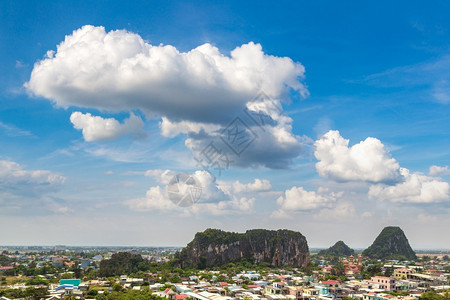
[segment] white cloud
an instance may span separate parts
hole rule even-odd
[[[366,218],[372,217],[374,214],[374,212],[372,212],[366,211],[362,213],[361,216],[361,217]]]
[[[315,219],[324,220],[347,220],[350,218],[355,217],[355,209],[353,205],[351,203],[347,202],[342,202],[344,203],[338,203],[335,207],[331,208],[325,208],[320,211],[315,215],[314,216]]]
[[[369,197],[381,200],[404,203],[436,203],[450,200],[450,187],[449,183],[443,181],[438,178],[430,177],[416,172],[411,174],[408,169],[401,168],[401,173],[404,179],[404,181],[393,186],[389,186],[382,184],[372,185],[369,189]]]
[[[145,172],[145,176],[152,177],[160,184],[166,185],[169,184],[170,180],[176,175],[176,172],[169,170],[155,169],[151,169],[153,170],[148,170]]]
[[[27,170],[24,166],[12,161],[0,160],[0,198],[6,200],[15,199],[19,199],[23,197],[30,198],[39,198],[44,195],[55,191],[64,184],[66,178],[60,174],[45,170]]]
[[[169,210],[175,209],[176,205],[169,199],[167,193],[164,189],[159,186],[155,186],[150,188],[146,193],[146,197],[142,198],[138,198],[125,201],[124,204],[128,206],[131,209],[137,211]]]
[[[280,210],[287,212],[303,211],[319,209],[325,207],[332,207],[338,198],[342,196],[342,193],[338,193],[330,192],[326,189],[320,187],[317,191],[308,191],[301,187],[297,187],[295,186],[290,189],[286,190],[284,194],[277,199],[277,203]]]
[[[65,177],[47,170],[25,170],[24,167],[15,162],[11,161],[1,160],[0,163],[0,174],[1,182],[6,184],[9,183],[22,183],[26,184],[47,185],[56,185],[63,184],[65,180]]]
[[[87,25],[75,31],[57,46],[57,52],[50,51],[45,58],[35,64],[29,81],[24,85],[30,93],[50,99],[62,107],[73,106],[115,111],[140,109],[149,114],[158,113],[174,120],[178,119],[216,122],[217,116],[231,110],[239,109],[262,88],[271,97],[284,96],[290,88],[306,96],[307,90],[299,80],[304,74],[304,67],[287,57],[277,57],[268,55],[263,52],[261,45],[250,42],[234,49],[229,56],[222,54],[219,49],[209,44],[205,44],[186,52],[181,52],[171,45],[151,45],[144,41],[139,35],[123,30],[112,31],[107,33],[103,27],[96,27]]]
[[[269,180],[265,179],[260,179],[256,178],[254,181],[246,184],[244,184],[237,180],[238,181],[232,182],[219,182],[220,187],[228,193],[233,194],[250,193],[254,193],[270,191],[272,187]]]
[[[199,203],[191,207],[190,211],[188,213],[198,214],[197,215],[205,213],[215,215],[225,215],[234,214],[249,213],[253,211],[254,206],[255,202],[255,198],[237,197],[232,197],[231,201],[221,201],[217,203]]]
[[[364,181],[376,183],[381,182],[397,182],[402,180],[399,164],[390,154],[383,144],[378,139],[370,137],[356,145],[349,147],[349,140],[343,138],[338,131],[329,131],[321,138],[315,142],[315,150],[314,155],[319,160],[316,164],[316,168],[320,176],[337,181]]]
[[[199,134],[202,130],[206,132],[213,132],[222,129],[220,125],[213,124],[199,123],[189,121],[185,121],[173,122],[166,118],[167,117],[162,117],[162,121],[160,123],[161,135],[165,137],[174,137],[182,133],[186,134],[190,133],[194,133]]]
[[[199,182],[202,188],[201,202],[217,202],[227,200],[229,200],[229,197],[224,191],[218,184],[215,177],[207,171],[197,171],[193,173]]]
[[[144,124],[140,117],[139,117],[130,112],[130,117],[124,120],[123,124],[119,123],[115,118],[103,118],[99,116],[93,116],[89,113],[84,114],[80,112],[73,112],[71,115],[70,120],[76,129],[82,130],[82,133],[85,140],[89,142],[96,141],[112,140],[122,136],[130,134],[136,137],[143,137],[146,135],[142,128]]]
[[[448,175],[450,174],[450,171],[448,166],[442,166],[444,167],[433,165],[429,167],[429,175],[431,176]]]
[[[159,210],[173,210],[178,207],[173,203],[169,197],[167,189],[167,185],[169,185],[175,176],[180,173],[170,170],[163,170],[158,169],[154,170],[149,170],[145,172],[145,175],[155,178],[159,185],[150,188],[146,193],[146,197],[129,200],[123,204],[128,205],[130,209],[138,211]],[[218,203],[226,201],[230,201],[230,197],[223,191],[217,183],[215,177],[206,171],[195,171],[193,175],[201,187],[201,195],[198,203],[194,205],[212,203]],[[189,210],[192,208],[183,208],[184,209]]]
[[[438,220],[439,219],[435,216],[423,214],[418,214],[417,219],[420,223],[425,223],[425,224],[433,222],[437,222]]]
[[[222,215],[241,212],[248,212],[252,211],[255,201],[255,197],[242,196],[238,194],[252,191],[267,191],[270,187],[270,183],[266,180],[255,179],[255,181],[246,185],[242,184],[238,181],[234,182],[217,182],[215,177],[206,171],[197,171],[192,174],[200,185],[202,190],[200,198],[194,205],[187,207],[179,207],[172,202],[168,195],[167,188],[174,176],[180,174],[172,170],[166,170],[157,169],[145,171],[145,175],[155,178],[159,185],[150,188],[146,193],[146,197],[128,200],[123,203],[132,210],[139,211],[150,211],[154,210],[161,211],[182,211],[184,215],[207,213],[215,215]],[[234,185],[239,191],[232,191]]]

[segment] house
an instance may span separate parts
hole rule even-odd
[[[340,282],[335,280],[326,280],[328,281],[323,281],[321,282],[323,286],[330,287],[339,287]]]
[[[167,288],[163,291],[161,296],[165,298],[171,299],[175,299],[175,295],[178,294],[172,290],[173,289]]]
[[[192,289],[185,285],[175,285],[175,288],[178,293],[182,294],[186,294],[188,292],[192,292]]]
[[[375,288],[381,289],[392,292],[393,290],[394,292],[395,285],[395,281],[393,278],[381,276],[375,276],[371,278],[370,282],[374,284]]]
[[[90,267],[90,266],[93,261],[90,259],[81,259],[80,269],[81,267],[81,269],[85,269],[89,267]]]

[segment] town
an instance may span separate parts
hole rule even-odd
[[[242,261],[204,269],[188,268],[184,269],[178,268],[172,263],[178,248],[77,248],[61,246],[53,247],[1,247],[0,264],[0,300],[17,299],[166,299],[224,300],[241,299],[250,300],[327,300],[344,299],[379,300],[450,299],[450,252],[416,254],[418,259],[411,261],[369,259],[361,254],[337,256],[326,253],[322,256],[323,251],[311,252],[310,262],[306,268],[288,267],[271,267],[268,263],[254,264],[249,261]],[[102,262],[115,261],[120,267],[114,268]]]

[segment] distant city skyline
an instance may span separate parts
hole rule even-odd
[[[426,5],[418,1],[404,3],[318,2],[209,2],[165,1],[124,3],[117,1],[91,3],[6,1],[0,3],[0,130],[0,226],[4,245],[160,245],[185,246],[197,232],[210,228],[241,232],[251,229],[288,229],[302,232],[311,248],[327,248],[341,239],[352,248],[367,249],[384,226],[401,226],[413,249],[450,249],[450,204],[450,37],[449,2],[436,2]]]

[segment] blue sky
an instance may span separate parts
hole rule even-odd
[[[0,5],[0,117],[0,225],[7,229],[2,244],[139,245],[184,245],[199,231],[211,227],[237,231],[255,228],[289,228],[305,234],[311,246],[328,246],[341,239],[354,247],[367,247],[385,225],[400,225],[415,248],[449,248],[450,238],[440,235],[450,224],[450,152],[450,61],[449,2],[438,1],[426,5],[419,1],[363,3],[359,1],[337,3],[332,1],[262,2],[169,2],[163,1],[126,3],[117,1],[71,2],[3,1]],[[206,173],[194,160],[210,142],[220,143],[221,132],[235,117],[240,117],[258,138],[221,173]],[[187,208],[176,207],[168,198],[165,187],[176,172],[194,173],[204,188],[199,203]],[[268,103],[253,99],[262,91],[271,104],[281,105],[282,110],[264,111],[272,120],[260,128],[245,115],[244,108],[256,111]]]

